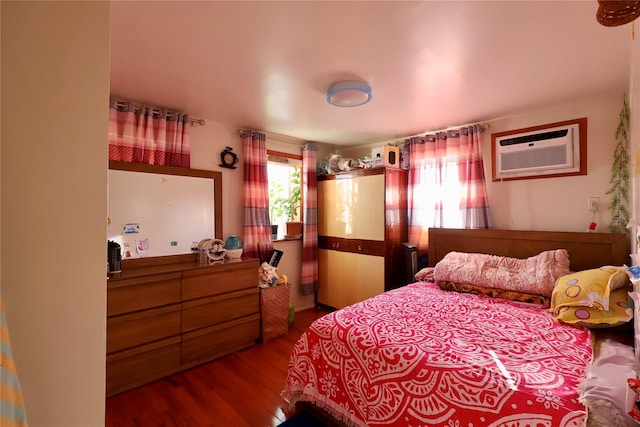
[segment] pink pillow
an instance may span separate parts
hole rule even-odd
[[[436,282],[445,281],[473,284],[479,286],[547,296],[551,296],[555,281],[560,277],[569,274],[569,259],[568,252],[564,249],[557,249],[543,252],[535,256],[523,259],[475,253],[449,252],[434,268],[434,278]]]

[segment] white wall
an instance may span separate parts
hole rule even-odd
[[[1,174],[1,272],[0,283],[17,368],[23,391],[29,424],[33,427],[50,426],[104,426],[105,372],[105,339],[107,155],[107,111],[109,88],[109,2],[2,2],[1,6],[2,48],[1,81],[2,85]]]
[[[599,210],[596,216],[597,232],[608,232],[611,215],[608,209],[610,197],[604,193],[608,190],[613,154],[616,143],[614,135],[625,89],[580,99],[543,109],[490,121],[490,129],[483,134],[482,147],[489,200],[494,228],[503,229],[564,231],[586,231],[593,215],[587,208],[587,198],[592,196],[600,198]],[[522,180],[499,182],[492,182],[491,169],[491,134],[499,132],[573,119],[587,117],[588,123],[587,155],[588,173],[584,176],[578,176]]]
[[[619,90],[574,100],[548,107],[497,119],[481,121],[491,127],[482,134],[482,148],[489,201],[494,229],[505,229],[568,231],[585,231],[592,219],[592,214],[587,208],[587,197],[600,197],[599,211],[596,216],[597,232],[608,232],[611,215],[608,209],[610,197],[604,193],[608,190],[613,154],[616,143],[614,135],[626,87]],[[492,182],[491,167],[491,134],[495,133],[579,118],[588,117],[587,160],[589,173],[585,176],[534,179],[499,182]],[[401,143],[402,138],[385,142],[340,150],[343,156],[358,158],[369,153],[372,147]]]
[[[223,241],[230,235],[242,235],[243,176],[242,155],[242,141],[238,133],[238,127],[221,124],[205,118],[207,124],[203,126],[196,125],[191,128],[191,168],[222,172],[223,218]],[[221,162],[220,154],[227,146],[232,147],[234,152],[240,157],[236,170],[219,166]]]

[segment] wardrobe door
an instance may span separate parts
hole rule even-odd
[[[323,249],[319,249],[319,277],[318,302],[325,305],[336,308],[341,308],[377,295],[384,292],[384,257]]]
[[[319,202],[318,221],[318,234],[326,236],[383,241],[385,237],[385,201],[384,174],[373,175],[329,180],[318,182],[318,198]]]

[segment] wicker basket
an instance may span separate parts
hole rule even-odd
[[[623,25],[633,21],[640,15],[640,1],[608,0],[598,0],[599,6],[596,16],[598,22],[604,26],[611,27]]]
[[[263,343],[278,337],[288,334],[288,316],[290,296],[290,283],[260,289],[261,327]]]

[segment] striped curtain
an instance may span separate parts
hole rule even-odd
[[[303,185],[303,205],[305,210],[304,219],[301,284],[301,295],[313,295],[317,289],[318,281],[318,240],[317,217],[317,192],[316,153],[318,149],[314,144],[306,144],[303,148],[302,185]]]
[[[17,372],[14,360],[12,354],[11,343],[5,314],[1,297],[0,298],[0,426],[5,427],[27,427],[26,414]]]
[[[189,120],[186,114],[153,107],[146,105],[136,107],[134,103],[111,98],[109,112],[109,159],[113,160],[190,168],[190,147]]]
[[[258,258],[260,263],[269,261],[274,249],[269,218],[269,200],[268,183],[266,137],[263,133],[248,131],[243,131],[241,135],[243,142],[244,188],[243,223],[243,236],[244,256],[248,258]]]
[[[480,146],[480,135],[481,129],[479,124],[455,130],[451,130],[409,139],[410,149],[409,188],[408,194],[409,204],[409,240],[421,252],[428,250],[428,228],[435,227],[478,229],[492,228],[487,196],[483,162]]]

